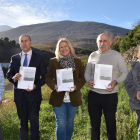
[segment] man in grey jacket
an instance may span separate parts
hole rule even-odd
[[[115,114],[116,114],[118,98],[117,94],[118,88],[118,84],[122,83],[125,80],[128,73],[128,70],[123,58],[119,52],[110,49],[110,45],[111,45],[110,39],[108,35],[104,33],[101,33],[97,38],[97,42],[98,50],[92,53],[89,57],[87,67],[85,73],[85,78],[91,89],[90,90],[88,97],[88,109],[91,122],[91,140],[100,140],[100,128],[102,112],[103,111],[105,117],[107,129],[107,134],[108,140],[116,140],[116,118]],[[111,81],[106,89],[100,89],[94,88],[94,72],[95,64],[100,64],[111,65],[113,66],[112,75],[112,81]],[[120,72],[121,76],[119,78],[118,75]]]

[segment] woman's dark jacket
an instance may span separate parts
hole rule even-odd
[[[56,90],[54,90],[55,85],[57,85],[56,72],[57,69],[64,69],[60,66],[60,62],[58,62],[56,58],[53,58],[50,60],[48,72],[45,79],[47,85],[53,90],[51,94],[51,96],[49,102],[52,105],[58,107],[60,107],[63,102],[64,97],[65,93],[65,91],[61,92],[56,92]],[[82,65],[81,60],[78,58],[74,58],[74,61],[76,69],[73,73],[74,83],[75,87],[76,85],[76,90],[73,90],[75,91],[69,93],[70,97],[71,105],[74,106],[78,106],[82,104],[81,94],[80,90],[83,86],[85,84],[84,73],[84,69]]]

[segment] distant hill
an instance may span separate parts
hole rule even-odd
[[[5,31],[12,29],[12,27],[5,25],[1,25],[0,28],[0,32]]]
[[[35,44],[40,44],[51,45],[55,45],[58,39],[63,37],[67,37],[75,47],[80,47],[93,49],[93,48],[97,49],[96,43],[96,39],[99,33],[106,32],[111,33],[111,36],[118,36],[124,37],[128,32],[129,34],[130,30],[118,27],[105,24],[101,23],[93,22],[85,22],[65,21],[61,21],[59,22],[51,22],[39,24],[30,25],[26,26],[21,26],[7,31],[1,32],[0,33],[0,38],[3,37],[7,37],[11,40],[15,40],[18,41],[18,37],[22,34],[27,34],[31,36],[34,45]]]
[[[85,55],[89,55],[94,51],[89,49],[78,47],[74,47],[75,53],[78,57]],[[32,45],[32,47],[42,50],[44,50],[49,51],[54,53],[56,48],[56,46],[54,45]]]

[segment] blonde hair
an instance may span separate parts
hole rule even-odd
[[[77,57],[75,53],[74,49],[71,44],[69,40],[65,38],[60,38],[57,43],[55,53],[57,59],[59,62],[59,58],[60,50],[59,52],[60,43],[62,42],[66,42],[67,43],[69,48],[70,48],[70,52],[74,57],[75,59]]]

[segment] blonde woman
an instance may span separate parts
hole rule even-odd
[[[80,106],[82,103],[81,94],[80,90],[85,83],[84,74],[84,69],[82,65],[81,61],[75,54],[75,52],[70,42],[65,38],[61,38],[57,43],[55,53],[56,57],[51,59],[49,64],[49,68],[48,72],[46,76],[46,83],[53,91],[52,90],[51,96],[49,102],[53,107],[55,115],[56,121],[56,136],[57,140],[71,140],[72,135],[73,131],[74,123],[74,117],[76,113],[78,106]],[[58,88],[56,80],[56,70],[59,69],[64,69],[67,68],[72,68],[73,72],[74,83],[74,87],[70,87],[72,88],[68,91],[59,91],[57,90]]]

